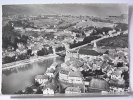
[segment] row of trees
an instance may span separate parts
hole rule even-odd
[[[10,57],[11,56],[5,56],[2,60],[3,65],[4,64],[9,63],[16,61],[27,59],[28,59],[32,56],[34,56],[34,54],[33,54],[31,49],[28,49],[26,53],[24,53]],[[52,47],[50,47],[48,51],[46,48],[42,48],[42,49],[37,51],[37,56],[42,56],[47,55],[51,53],[53,53]]]
[[[47,55],[53,53],[52,47],[48,48],[50,49],[43,48],[37,52],[37,56],[42,56]]]
[[[31,58],[29,57],[31,56],[26,53],[21,53],[23,54],[16,55],[11,57],[9,56],[4,56],[6,57],[2,58],[2,62],[3,64],[10,63],[16,61],[27,59]]]

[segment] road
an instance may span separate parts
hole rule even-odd
[[[120,35],[119,33],[115,33],[117,34],[113,34],[112,36],[106,35],[108,36],[104,36],[95,40],[91,41],[91,42],[77,47],[70,49],[70,51],[73,50],[75,50],[88,45],[89,44],[94,44],[92,43],[97,42],[106,38],[108,38]]]

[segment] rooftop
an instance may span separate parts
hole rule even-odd
[[[69,76],[70,77],[82,77],[82,75],[80,71],[70,71]]]
[[[65,91],[78,92],[80,93],[81,91],[82,90],[78,87],[67,87]]]
[[[60,72],[60,73],[68,75],[69,73],[69,71],[61,69]]]
[[[108,90],[109,89],[109,85],[108,84],[105,80],[99,79],[97,79],[93,78],[90,82],[89,86],[91,90],[92,89],[103,90]]]

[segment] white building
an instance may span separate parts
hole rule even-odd
[[[22,31],[23,29],[23,27],[16,27],[15,25],[14,30],[17,30]]]
[[[83,83],[82,76],[81,72],[77,71],[78,72],[72,71],[70,71],[68,78],[68,83],[71,83],[76,84],[74,83],[78,84],[82,84]]]
[[[69,71],[61,69],[59,72],[59,80],[66,81],[67,82],[68,81],[68,77]]]
[[[39,75],[35,76],[35,82],[37,82],[42,85],[45,85],[46,82],[48,82],[49,78],[47,75]]]
[[[65,94],[70,94],[81,93],[81,89],[78,87],[67,87],[65,91]]]
[[[56,89],[54,85],[51,83],[49,84],[43,88],[43,94],[46,95],[53,95],[55,93],[55,89]]]
[[[34,29],[32,28],[25,28],[25,31],[32,31]]]

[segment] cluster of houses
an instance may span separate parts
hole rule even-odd
[[[111,92],[120,92],[127,91],[129,87],[129,66],[128,49],[126,48],[109,49],[105,49],[105,50],[97,47],[95,43],[92,49],[87,50],[83,50],[79,49],[78,51],[72,51],[70,50],[68,45],[66,45],[66,51],[65,62],[61,64],[61,68],[59,72],[59,80],[60,80],[62,84],[67,84],[65,85],[65,89],[66,89],[70,87],[74,88],[75,86],[75,84],[82,84],[83,87],[84,85],[84,91],[82,91],[82,87],[78,86],[81,90],[79,93],[87,90],[87,92],[97,92],[99,91],[104,92],[102,91]],[[71,89],[71,93],[73,91],[74,93],[74,89]],[[69,85],[69,84],[73,84],[74,85]]]
[[[55,61],[49,68],[48,67],[44,75],[39,75],[35,76],[35,82],[39,83],[41,85],[39,86],[43,88],[41,89],[44,95],[46,95],[51,94],[51,95],[55,93],[56,88],[57,90],[57,85],[56,87],[54,82],[52,82],[53,79],[56,75],[56,69],[58,65]]]

